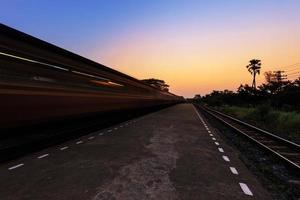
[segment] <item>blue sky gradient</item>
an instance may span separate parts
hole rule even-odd
[[[168,63],[180,70],[176,63],[193,62],[190,67],[185,65],[181,70],[195,71],[195,65],[199,66],[199,74],[204,67],[215,66],[224,67],[241,65],[237,58],[243,59],[246,65],[248,60],[255,56],[264,60],[268,67],[274,67],[275,62],[283,66],[300,61],[299,54],[285,55],[280,48],[287,48],[287,53],[295,50],[290,48],[291,44],[299,44],[300,24],[300,1],[294,0],[253,0],[249,1],[237,0],[216,0],[212,1],[190,0],[94,0],[87,1],[55,0],[2,0],[0,10],[0,22],[54,44],[139,78],[145,78],[151,76],[164,79],[174,87],[174,91],[187,96],[191,96],[195,93],[207,93],[214,88],[219,89],[234,89],[235,86],[222,82],[218,85],[210,85],[206,82],[196,81],[192,82],[181,80],[176,76],[167,73]],[[230,55],[224,56],[224,52],[229,51],[232,47],[232,55],[239,49],[245,52],[245,56],[236,54],[237,61],[233,61]],[[270,60],[268,52],[281,56],[282,60]],[[187,56],[184,61],[179,59],[184,52],[191,52],[194,57]],[[264,48],[261,52],[255,52],[255,44]],[[220,63],[209,62],[212,57],[219,58]],[[203,64],[198,61],[196,52],[202,57]],[[161,75],[156,67],[162,70],[163,66],[165,70]],[[136,57],[145,58],[145,59],[137,61]],[[144,51],[144,54],[139,55],[139,51]],[[165,54],[172,51],[172,56]],[[158,43],[156,46],[150,43]],[[277,46],[272,45],[279,42]],[[157,56],[157,52],[161,53]]]

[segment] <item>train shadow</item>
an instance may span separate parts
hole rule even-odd
[[[139,109],[135,109],[109,112],[105,113],[93,113],[54,120],[36,124],[29,126],[22,126],[14,128],[4,129],[1,130],[0,141],[0,162],[6,162],[51,146],[59,144],[79,137],[111,126],[143,115],[163,109],[173,105],[162,105],[158,106]]]

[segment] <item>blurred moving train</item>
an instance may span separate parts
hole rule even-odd
[[[0,128],[7,128],[14,127],[74,116],[78,116],[89,113],[104,113],[114,111],[136,109],[161,105],[169,105],[179,103],[183,101],[183,97],[177,96],[168,92],[161,91],[134,78],[75,54],[63,49],[1,24],[0,25]]]

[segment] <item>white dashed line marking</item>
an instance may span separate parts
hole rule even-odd
[[[22,166],[25,164],[22,163],[17,165],[16,165],[9,168],[8,169],[8,170],[12,170]]]
[[[225,161],[230,162],[230,158],[229,160],[228,156],[222,156],[222,157]]]
[[[234,167],[230,167],[231,172],[234,174],[238,175],[238,172],[236,168]]]
[[[209,131],[208,129],[208,133],[211,133],[210,129]]]
[[[218,148],[219,152],[223,152],[222,153],[224,152],[223,148]]]
[[[124,126],[122,125],[118,126],[121,128]]]
[[[193,106],[194,110],[196,113],[199,119],[202,121],[202,118],[196,109],[195,106]]]
[[[80,144],[84,142],[81,141],[77,141],[79,142],[76,142],[76,144]]]
[[[91,140],[94,139],[94,136],[92,136],[87,139]]]
[[[39,156],[36,158],[40,159],[44,158],[48,156],[49,156],[49,154],[46,154]]]
[[[117,130],[119,128],[116,127],[113,129]]]
[[[214,143],[218,146],[220,144],[217,142]]]
[[[213,137],[212,140],[216,140],[217,139]]]
[[[208,134],[212,137],[214,135],[212,134]]]
[[[240,186],[244,193],[247,195],[253,196],[253,194],[249,188],[245,183],[239,183]]]
[[[60,148],[60,150],[64,150],[70,148],[67,146]]]
[[[100,136],[104,135],[103,134],[103,132],[99,133]]]

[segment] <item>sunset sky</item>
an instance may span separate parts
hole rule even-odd
[[[191,97],[197,94],[203,95],[213,90],[229,89],[234,90],[242,83],[251,83],[251,76],[245,67],[251,58],[262,59],[262,72],[277,69],[288,69],[289,65],[300,62],[300,0],[294,0],[225,0],[221,1],[181,0],[98,0],[93,1],[55,0],[2,0],[0,10],[0,22],[103,64],[139,79],[148,78],[157,78],[165,80],[171,87],[171,92],[187,97]],[[259,83],[265,80],[261,74],[258,79]]]

